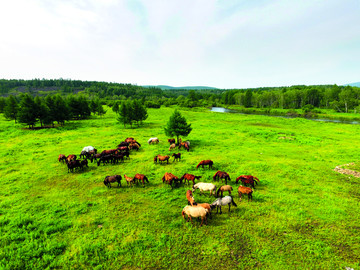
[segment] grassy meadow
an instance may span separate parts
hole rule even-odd
[[[174,109],[161,107],[161,109],[148,109],[149,117],[141,128],[125,128],[116,122],[114,113],[108,109],[107,115],[86,120],[69,122],[65,126],[52,129],[29,130],[0,117],[0,269],[140,269],[144,268],[171,269],[342,269],[346,267],[360,269],[360,206],[360,179],[334,172],[335,166],[359,161],[360,125],[318,122],[299,118],[289,119],[268,116],[214,113],[204,109],[180,111],[194,129],[185,139],[191,141],[190,152],[181,149],[182,161],[168,164],[153,164],[153,156],[169,154],[167,139],[163,129]],[[212,177],[218,169],[229,173],[237,208],[223,207],[223,214],[214,214],[206,226],[199,227],[200,222],[194,219],[194,225],[184,221],[181,215],[182,208],[187,204],[185,193],[190,186],[182,186],[172,190],[160,180],[166,171],[181,177],[185,172],[202,176],[202,182],[213,182]],[[66,165],[57,162],[58,154],[79,154],[84,146],[92,145],[100,151],[113,148],[127,137],[133,137],[142,144],[141,150],[131,153],[130,159],[122,164],[99,166],[92,162],[83,172],[68,173]],[[115,183],[110,190],[103,184],[104,176],[118,174],[132,176],[137,173],[146,174],[151,184],[129,188],[123,179],[121,189]],[[251,174],[261,179],[253,194],[253,202],[248,202],[246,198],[239,202],[235,180],[240,174]],[[198,162],[205,159],[214,160],[214,169],[195,169]],[[215,198],[200,194],[198,190],[193,194],[197,202],[213,202]],[[147,139],[157,136],[160,140],[159,145],[147,145]]]

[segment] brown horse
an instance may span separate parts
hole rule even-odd
[[[119,187],[121,186],[121,182],[120,182],[122,179],[121,175],[115,175],[111,176],[106,176],[104,180],[104,184],[109,188],[111,188],[111,183],[117,182],[118,183],[118,187]]]
[[[208,203],[200,203],[202,204],[198,203],[197,206],[200,206],[207,210],[209,212],[207,213],[211,218],[211,209],[212,211],[210,204]]]
[[[157,163],[157,161],[162,162],[167,161],[167,165],[169,162],[170,156],[166,155],[166,156],[157,155],[154,159],[154,162]]]
[[[176,176],[171,173],[165,172],[164,176],[162,178],[163,183],[165,182],[171,186],[171,188],[173,188],[173,184],[177,184],[180,181],[181,184],[181,180]]]
[[[188,141],[184,142],[181,142],[179,145],[178,149],[182,149],[180,148],[183,147],[189,152],[189,150],[190,142]]]
[[[247,194],[248,196],[248,201],[252,200],[252,196],[253,190],[251,188],[240,185],[238,188],[239,200],[240,202],[242,199],[242,194]]]
[[[174,143],[170,145],[169,150],[170,151],[173,149],[175,149],[176,145],[175,143]]]
[[[236,180],[236,183],[240,182],[238,181],[240,180],[244,185],[245,186],[249,185],[253,187],[255,190],[255,186],[254,183],[258,184],[258,181],[260,181],[258,178],[251,175],[243,175],[239,176]]]
[[[231,181],[229,180],[231,180],[229,174],[225,172],[221,171],[217,171],[213,177],[214,182],[216,180],[223,179],[225,180],[225,184],[227,184],[227,180]]]
[[[147,177],[145,175],[141,174],[137,174],[133,177],[136,182],[138,182],[142,181],[143,185],[144,188],[145,186],[145,180],[148,184],[149,182],[149,181]]]
[[[129,148],[131,150],[135,149],[137,152],[139,150],[140,146],[139,144],[135,142],[136,143],[130,143]]]
[[[176,153],[178,154],[174,153],[173,153],[172,157],[174,157],[174,161],[179,160],[180,162],[181,158],[181,153]]]
[[[60,154],[58,158],[58,161],[61,162],[62,161],[64,163],[66,159],[66,156],[62,154]]]
[[[223,185],[225,186],[221,186],[218,190],[217,192],[217,196],[218,198],[221,191],[221,197],[223,197],[223,193],[224,191],[228,191],[229,193],[229,195],[231,195],[231,191],[234,189],[229,185]]]
[[[118,149],[111,149],[109,150],[103,150],[101,153],[102,156],[115,154],[118,153]]]
[[[172,145],[170,144],[175,144],[176,140],[172,138],[170,139],[168,139],[169,144]]]
[[[125,175],[127,174],[124,174],[125,179],[127,183],[128,186],[129,184],[131,188],[135,182],[134,178],[132,178]]]
[[[68,162],[73,161],[77,159],[77,156],[75,155],[69,155],[67,156],[65,161]]]
[[[212,169],[213,163],[213,161],[211,160],[202,160],[196,167],[198,170],[199,166],[202,166],[203,169],[205,165],[208,165],[210,170],[211,167]]]
[[[159,139],[156,137],[152,137],[154,138],[150,138],[148,141],[148,144],[158,144],[159,143]]]
[[[188,199],[188,204],[190,204],[192,206],[197,205],[193,196],[193,194],[191,190],[187,190],[186,195],[187,201]]]
[[[185,183],[187,180],[189,185],[190,181],[192,181],[194,186],[195,184],[195,179],[199,179],[198,180],[203,176],[196,176],[191,174],[185,173],[180,179],[181,181],[185,179]]]

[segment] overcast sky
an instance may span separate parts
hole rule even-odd
[[[140,85],[209,86],[221,88],[241,88],[306,84],[342,84],[360,81],[360,0],[354,0],[221,0],[184,0],[180,1],[140,0],[0,0],[0,78],[9,79],[57,78],[128,83]]]

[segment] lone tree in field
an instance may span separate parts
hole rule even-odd
[[[192,131],[191,124],[187,124],[186,120],[176,109],[172,115],[171,115],[169,120],[167,124],[164,129],[166,135],[171,137],[176,135],[177,139],[177,143],[179,144],[179,136],[186,136]]]

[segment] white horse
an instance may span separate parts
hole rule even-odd
[[[150,138],[148,141],[148,144],[159,143],[159,139],[156,137],[152,137],[154,138]]]
[[[193,188],[192,192],[195,192],[196,189],[199,189],[202,195],[203,190],[204,191],[210,191],[210,196],[213,195],[215,196],[216,188],[215,184],[209,183],[200,182],[198,183],[194,185],[193,184]]]
[[[203,223],[203,222],[207,223],[207,219],[206,216],[208,212],[208,210],[203,207],[199,206],[192,206],[188,205],[183,208],[182,213],[183,218],[185,219],[185,215],[189,216],[187,221],[189,221],[189,218],[192,224],[192,217],[197,218],[197,217],[201,217],[202,221],[200,225],[201,227]]]
[[[92,146],[87,146],[85,147],[84,147],[82,151],[89,152],[94,150],[96,149]]]
[[[217,209],[217,214],[218,212],[218,208],[220,208],[220,214],[222,213],[221,208],[221,206],[229,205],[229,213],[230,211],[230,207],[232,203],[236,208],[237,206],[237,204],[236,204],[231,196],[226,196],[224,197],[216,199],[211,205],[210,205],[212,209],[216,207]]]

